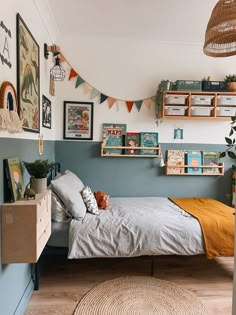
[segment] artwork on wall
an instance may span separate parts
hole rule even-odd
[[[81,102],[65,101],[64,104],[64,139],[81,140],[93,140],[93,102]]]
[[[1,19],[0,26],[0,58],[2,65],[6,64],[10,69],[12,66],[12,64],[10,58],[11,54],[10,51],[10,47],[9,43],[11,38],[12,40],[11,31],[5,24]]]
[[[40,98],[40,70],[39,63],[39,46],[26,25],[19,13],[17,15],[17,90],[19,106],[19,114],[24,130],[39,133],[40,129],[39,120]]]
[[[8,188],[11,193],[10,201],[14,202],[18,200],[23,199],[24,195],[24,187],[21,170],[20,162],[18,158],[14,157],[15,158],[9,158],[4,160],[4,165]]]
[[[51,102],[48,98],[43,95],[42,96],[42,125],[43,127],[51,129]]]
[[[6,130],[13,133],[16,132],[21,132],[23,131],[20,120],[18,114],[18,104],[16,92],[14,87],[12,83],[8,81],[4,81],[1,86],[0,91],[0,130]]]

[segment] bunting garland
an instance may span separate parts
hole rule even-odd
[[[108,104],[108,108],[111,109],[116,102],[116,107],[119,111],[119,107],[117,101],[121,101],[125,102],[126,105],[129,113],[130,113],[134,105],[135,105],[139,113],[143,104],[145,104],[148,109],[150,110],[153,102],[155,105],[155,96],[153,96],[149,98],[138,100],[128,101],[114,98],[110,96],[108,96],[97,90],[84,80],[71,66],[66,59],[63,54],[60,53],[60,60],[61,62],[65,62],[69,65],[70,69],[68,80],[71,80],[72,78],[76,78],[75,87],[76,88],[83,84],[84,92],[84,94],[89,96],[90,99],[94,99],[96,97],[100,95],[100,104],[104,103],[106,100]]]

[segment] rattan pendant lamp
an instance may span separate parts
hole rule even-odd
[[[204,53],[209,56],[216,57],[224,57],[231,56],[236,54],[236,0],[219,0],[215,6],[213,10],[209,21],[207,27],[205,37],[205,41],[203,49]]]

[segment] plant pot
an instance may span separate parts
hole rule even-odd
[[[228,91],[232,92],[236,92],[236,82],[229,82],[228,81],[227,86]]]
[[[30,186],[35,192],[37,194],[45,192],[47,189],[47,178],[33,178],[35,177],[31,178],[30,182]]]

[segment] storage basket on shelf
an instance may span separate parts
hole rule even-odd
[[[187,106],[165,106],[165,115],[169,116],[173,115],[174,116],[184,116],[185,114],[185,112],[187,108]]]
[[[236,114],[236,108],[230,107],[232,108],[228,107],[218,107],[216,110],[216,116],[223,116],[228,117],[235,116]]]
[[[202,80],[202,91],[206,91],[219,92],[227,92],[227,86],[226,82],[222,81],[208,81],[204,80],[203,82]]]
[[[202,89],[202,83],[201,81],[193,80],[179,80],[175,81],[172,88],[173,90],[182,91],[201,91]]]
[[[236,106],[236,96],[221,96],[221,95],[217,97],[217,102],[218,106]]]
[[[192,105],[198,105],[205,106],[203,105],[209,106],[211,105],[213,97],[215,96],[212,95],[191,95],[191,101]]]
[[[214,107],[205,107],[197,106],[195,107],[191,107],[191,115],[194,116],[211,116],[211,112],[213,108]]]
[[[182,95],[168,94],[170,95],[165,95],[165,104],[172,105],[185,105],[186,103],[186,101],[187,95]]]

